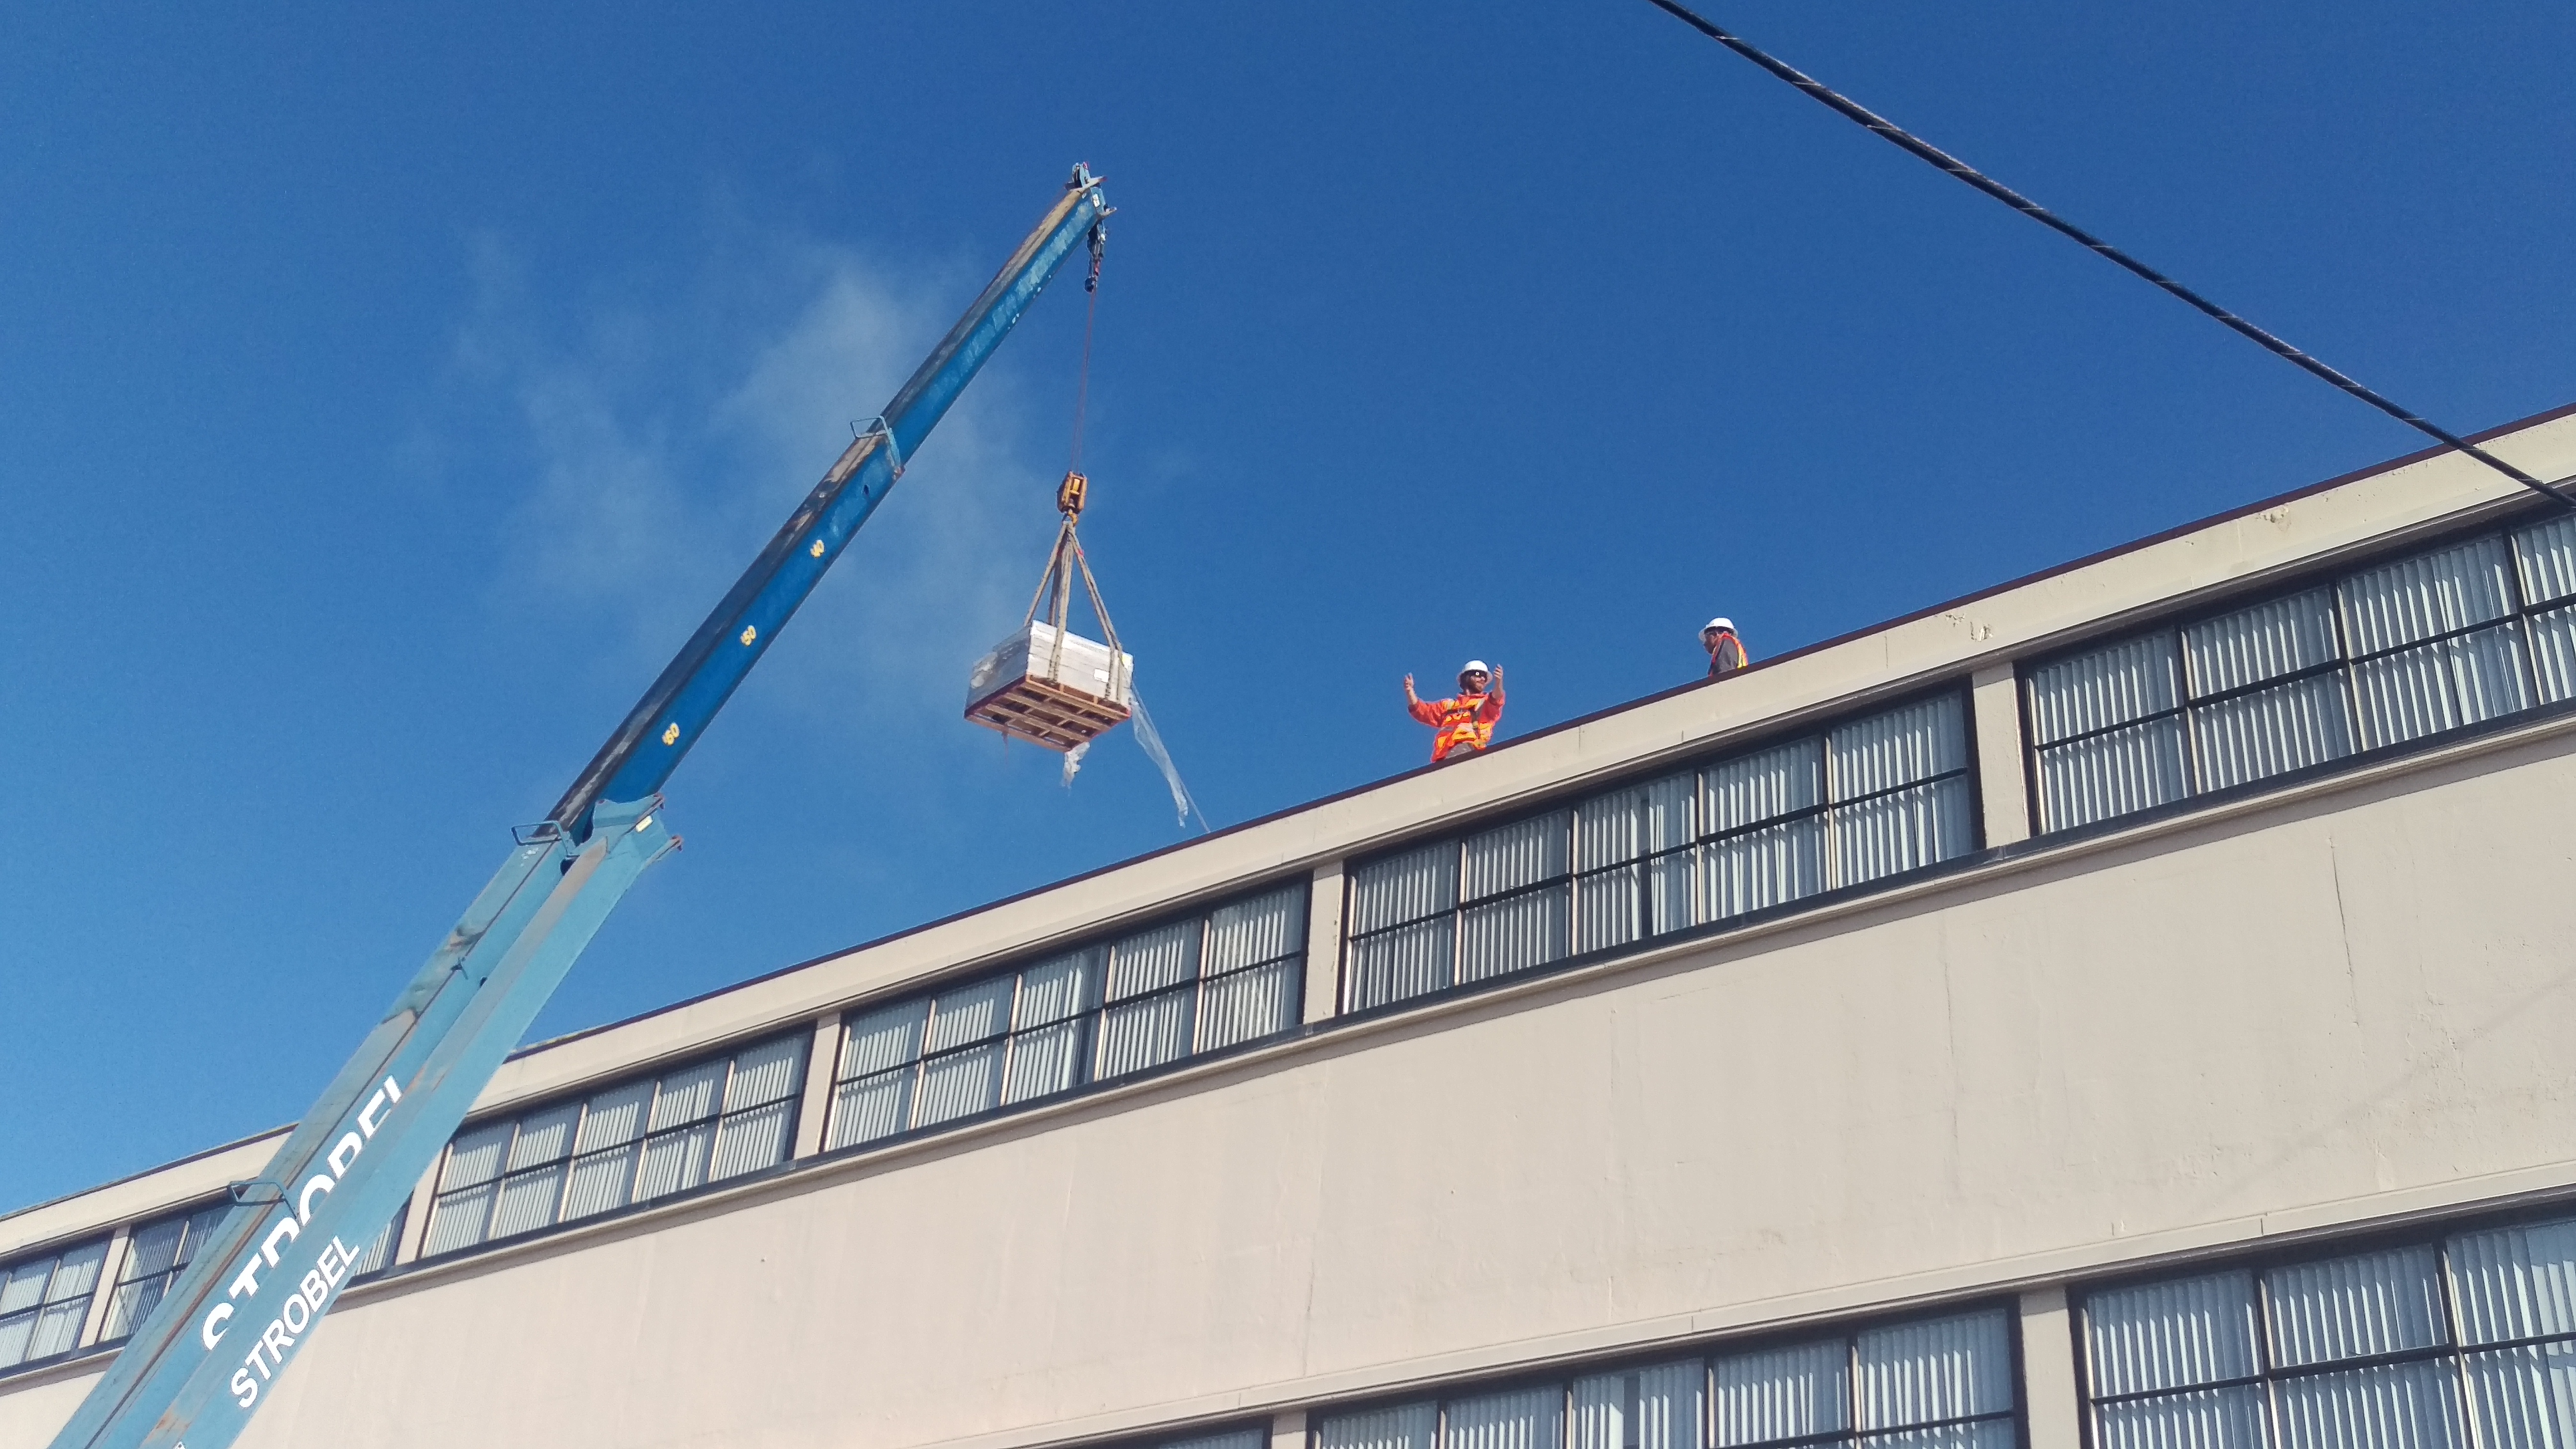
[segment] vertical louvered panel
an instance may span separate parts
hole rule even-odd
[[[2328,672],[2194,709],[2192,740],[2201,789],[2216,791],[2339,758],[2354,752],[2349,700],[2341,674]]]
[[[1724,1355],[1712,1362],[1714,1445],[1724,1449],[1826,1435],[1851,1429],[1850,1347],[1840,1338],[1753,1353]]]
[[[2466,1449],[2453,1365],[2441,1362],[2419,1362],[2281,1380],[2275,1387],[2281,1449]]]
[[[2265,1449],[2268,1443],[2263,1390],[2255,1385],[2229,1388],[2185,1391],[2158,1397],[2098,1406],[2094,1415],[2096,1449]]]
[[[1947,696],[1844,725],[1827,736],[1826,751],[1830,815],[1828,833],[1834,844],[1827,884],[1836,887],[1853,885],[1933,864],[1968,852],[1974,845],[1973,803],[1964,777],[1919,785],[1931,777],[1966,767],[1965,723],[1959,698]]]
[[[2158,631],[2036,669],[2028,676],[2027,687],[2033,743],[2044,746],[2172,710],[2180,704],[2180,684],[2174,638]]]
[[[2204,698],[2245,688],[2292,673],[2334,663],[2341,657],[2336,638],[2332,589],[2318,588],[2285,598],[2271,600],[2188,627],[2182,635],[2190,696]]]
[[[2517,560],[2525,606],[2537,608],[2576,597],[2576,516],[2561,516],[2516,532],[2510,543]]]
[[[1458,979],[1461,983],[1489,979],[1559,960],[1569,952],[1570,886],[1562,881],[1499,900],[1463,908],[1459,918]]]
[[[641,1136],[655,1085],[647,1079],[594,1095],[587,1103],[577,1138],[562,1216],[570,1220],[625,1206],[631,1199]]]
[[[1196,978],[1204,930],[1202,921],[1195,919],[1131,936],[1117,943],[1111,950],[1106,1004],[1101,1019],[1095,1075],[1104,1080],[1175,1060],[1187,1053],[1194,1036],[1195,992],[1175,988]]]
[[[2094,1397],[2112,1397],[2250,1377],[2256,1372],[2256,1300],[2252,1274],[2239,1271],[2148,1284],[2090,1295],[2085,1306],[2087,1357]]]
[[[2362,748],[2379,748],[2452,729],[2526,707],[2520,630],[2514,624],[2405,648],[2436,635],[2503,618],[2510,612],[2509,561],[2503,539],[2490,537],[2388,564],[2347,578],[2339,590],[2349,650],[2356,656],[2353,679]]]
[[[1860,1429],[1891,1429],[2011,1410],[2014,1406],[2013,1375],[2007,1325],[1999,1312],[1890,1326],[1858,1334],[1855,1345],[1857,1415]]]
[[[794,1098],[801,1084],[805,1039],[802,1034],[783,1036],[748,1047],[734,1057],[723,1097],[725,1115],[720,1122],[707,1178],[716,1181],[772,1167],[786,1160],[792,1147]]]
[[[1455,1398],[1446,1405],[1443,1449],[1562,1449],[1564,1393],[1560,1386],[1548,1386]]]
[[[2339,659],[2331,590],[2322,588],[2264,603],[2192,626],[2182,635],[2192,697],[2233,696],[2195,709],[2192,733],[2201,790],[2223,789],[2352,753],[2349,700],[2339,673],[2331,669],[2266,690],[2250,688],[2285,675],[2334,665]]]
[[[505,1120],[458,1135],[451,1143],[422,1249],[424,1256],[468,1246],[483,1240],[507,1147],[516,1124]]]
[[[930,1002],[917,1000],[875,1010],[850,1020],[845,1027],[828,1127],[827,1146],[836,1149],[902,1132],[910,1126],[914,1087]]]
[[[1459,847],[1455,841],[1441,841],[1391,858],[1362,865],[1352,875],[1349,933],[1357,935],[1447,912],[1457,902]]]
[[[1437,1403],[1426,1401],[1360,1412],[1322,1416],[1315,1422],[1315,1449],[1434,1449],[1439,1417]]]
[[[1006,976],[943,992],[932,1002],[913,1126],[927,1126],[990,1110],[999,1105],[1004,1043],[1017,978]]]
[[[1205,975],[1213,976],[1296,954],[1303,948],[1306,921],[1305,890],[1293,886],[1218,908],[1208,917]]]
[[[1568,1430],[1569,1449],[1704,1449],[1706,1370],[1700,1361],[1690,1360],[1592,1376],[1577,1380],[1570,1395],[1572,1415]]]
[[[2180,676],[2173,635],[2159,631],[2045,666],[2028,675],[2026,693],[2038,768],[2044,830],[2067,829],[2168,803],[2187,794],[2180,721],[2174,717],[2146,720],[2180,706]]]
[[[1087,1025],[1079,1017],[1092,1003],[1094,984],[1099,978],[1098,951],[1086,949],[1040,962],[1022,970],[1014,1010],[1012,1036],[1006,1052],[1004,1103],[1030,1101],[1072,1088],[1081,1080],[1083,1034]]]
[[[1202,986],[1197,1051],[1214,1051],[1283,1032],[1297,1023],[1299,1007],[1300,962],[1293,957],[1214,978]]]
[[[1468,903],[1564,875],[1568,868],[1569,820],[1567,812],[1555,811],[1529,819],[1517,821],[1467,837],[1462,846],[1460,899]]]
[[[1824,823],[1819,813],[1765,827],[1762,822],[1820,809],[1823,799],[1823,741],[1811,738],[1710,766],[1702,775],[1702,827],[1712,838],[1702,847],[1703,919],[1722,920],[1803,897],[1824,889]]]
[[[560,1201],[563,1182],[563,1159],[569,1155],[582,1107],[575,1102],[547,1109],[520,1118],[487,1235],[496,1239],[552,1225]]]
[[[1455,968],[1455,921],[1447,914],[1351,942],[1347,952],[1349,1010],[1356,1011],[1440,990],[1453,984]]]
[[[2468,1355],[2464,1367],[2478,1449],[2566,1449],[2576,1442],[2576,1343],[2562,1342]]]
[[[2184,798],[2190,792],[2184,759],[2182,720],[2174,716],[2141,723],[2046,750],[2038,756],[2038,778],[2043,828],[2050,831],[2073,828],[2153,808]]]
[[[1935,775],[1964,768],[1966,761],[1964,720],[1959,697],[1948,695],[1838,726],[1826,737],[1828,801],[1837,803],[1922,781]]]
[[[2432,1248],[2407,1247],[2279,1268],[2264,1274],[2274,1362],[2281,1367],[2300,1367],[2439,1344],[2443,1316]]]
[[[1578,871],[1574,916],[1577,953],[1605,949],[1686,927],[1693,923],[1691,842],[1695,834],[1693,803],[1698,790],[1696,773],[1684,773],[1584,800],[1575,810],[1573,868]]]
[[[1210,914],[1195,1050],[1213,1051],[1284,1031],[1296,1023],[1306,916],[1306,891],[1294,886],[1221,908]]]
[[[2560,703],[2576,696],[2576,606],[2564,606],[2532,615],[2529,621],[2530,648],[2542,703]]]
[[[2463,1343],[2474,1345],[2576,1332],[2576,1220],[2563,1219],[2459,1236],[2449,1241],[2448,1256],[2459,1314],[2458,1332]]]
[[[728,1063],[715,1061],[670,1073],[659,1080],[647,1121],[647,1134],[638,1167],[634,1197],[638,1202],[698,1187],[705,1182],[717,1128],[715,1122]]]
[[[1455,841],[1443,841],[1357,868],[1352,877],[1346,960],[1348,1009],[1358,1010],[1444,988],[1454,982],[1455,956],[1454,908],[1458,891],[1459,847]],[[1385,929],[1409,922],[1418,923],[1399,929]]]

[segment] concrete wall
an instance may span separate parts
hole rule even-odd
[[[2561,1045],[2576,1032],[2576,892],[2568,891],[2576,734],[2559,728],[2253,809],[2137,833],[1757,938],[1429,1007],[1176,1081],[800,1174],[739,1197],[502,1250],[351,1294],[245,1444],[1019,1445],[1302,1404],[1470,1371],[1903,1302],[2048,1284],[2104,1266],[2576,1185],[2576,1074]]]

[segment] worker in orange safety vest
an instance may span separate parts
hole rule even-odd
[[[1406,674],[1404,684],[1409,711],[1414,718],[1435,728],[1432,763],[1482,753],[1488,746],[1505,704],[1501,670],[1489,670],[1482,660],[1470,660],[1458,675],[1459,694],[1452,698],[1426,702],[1416,695],[1414,676]]]
[[[1711,658],[1707,677],[1714,678],[1744,668],[1749,662],[1749,656],[1728,618],[1718,617],[1710,620],[1701,631],[1701,642]]]

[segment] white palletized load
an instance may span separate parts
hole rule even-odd
[[[1130,655],[1042,621],[1033,619],[977,662],[970,675],[965,716],[969,721],[1063,752],[1084,744],[1131,718],[1134,661]]]

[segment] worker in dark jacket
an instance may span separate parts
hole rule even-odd
[[[1715,678],[1745,667],[1749,662],[1748,654],[1735,632],[1731,620],[1724,617],[1710,619],[1701,632],[1702,645],[1711,657],[1707,677]]]
[[[1502,671],[1490,670],[1482,660],[1470,660],[1458,675],[1459,694],[1452,698],[1426,702],[1416,695],[1414,676],[1406,674],[1403,685],[1412,717],[1435,728],[1432,763],[1440,763],[1454,756],[1462,758],[1482,753],[1488,746],[1504,706]]]

